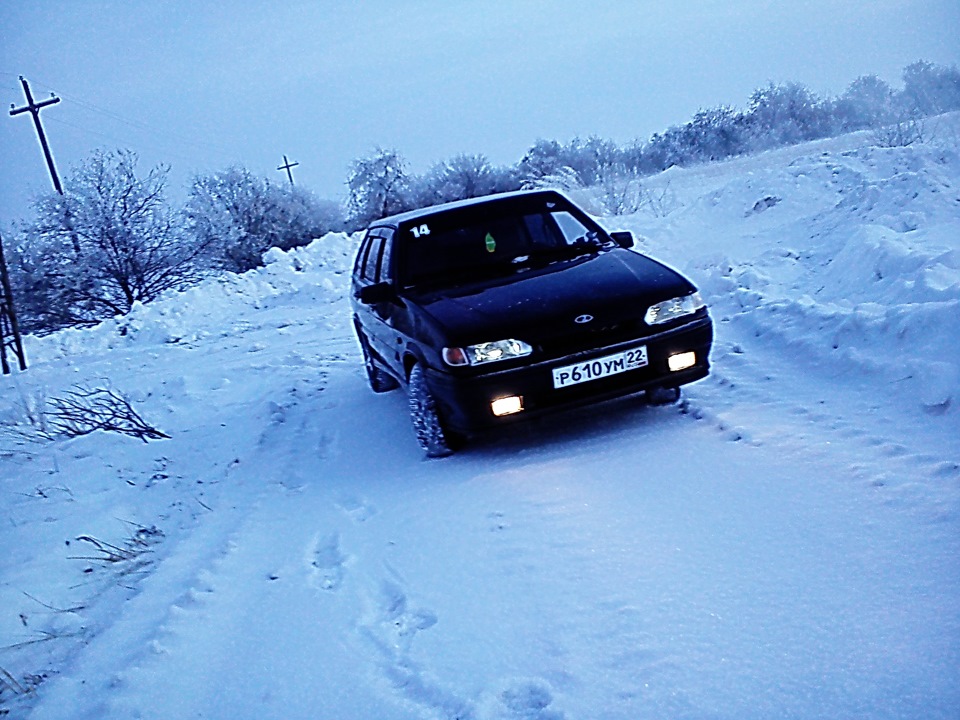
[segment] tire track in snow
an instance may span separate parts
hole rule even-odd
[[[282,498],[294,503],[309,483],[274,460],[276,456],[291,457],[303,429],[301,399],[318,402],[324,387],[303,389],[299,383],[292,384],[286,397],[263,401],[258,410],[262,425],[234,438],[233,460],[224,466],[214,465],[213,477],[195,480],[217,488],[217,495],[207,497],[208,511],[162,555],[149,576],[141,582],[136,595],[125,603],[120,614],[87,644],[70,675],[49,683],[34,716],[41,718],[101,718],[130,712],[149,715],[136,698],[136,686],[148,668],[171,662],[179,650],[189,645],[191,628],[214,622],[221,593],[230,585],[223,572],[244,551],[243,542],[251,533],[251,523]],[[327,573],[316,582],[336,587],[342,580],[342,558],[336,555],[337,545],[314,542],[316,573]],[[335,435],[318,434],[316,445],[321,456],[335,443]],[[273,572],[264,572],[262,582],[275,582],[280,576]],[[94,691],[99,685],[110,690]]]
[[[238,520],[219,552],[195,574],[188,590],[175,602],[147,645],[151,648],[126,671],[107,712],[89,716],[136,716],[141,718],[196,715],[226,717],[253,712],[267,716],[307,716],[284,705],[283,693],[273,688],[281,679],[268,675],[245,678],[245,665],[258,662],[252,651],[292,663],[316,642],[336,641],[337,635],[354,626],[341,621],[356,605],[355,588],[349,587],[348,565],[351,559],[343,547],[341,518],[356,520],[372,510],[361,500],[351,497],[335,503],[319,482],[329,458],[337,454],[338,435],[326,429],[330,424],[317,419],[340,407],[338,402],[317,391],[307,398],[296,396],[268,403],[268,419],[250,459],[237,465],[235,471],[260,488],[254,503],[236,497]],[[317,678],[335,678],[309,684],[321,698],[326,685],[345,685],[345,674],[359,675],[354,668],[314,668]],[[182,682],[194,688],[162,710],[147,704],[159,687],[172,689]],[[275,607],[293,607],[301,617],[288,619],[300,630],[277,627],[274,638],[267,619]],[[196,682],[216,672],[215,682],[243,694],[224,703],[213,686],[197,691]],[[382,710],[375,698],[368,701],[373,717]],[[315,626],[308,617],[319,609],[321,613]],[[255,626],[246,626],[246,618],[253,617]],[[312,450],[304,462],[304,446]],[[297,702],[306,701],[301,690]]]
[[[913,427],[888,398],[878,397],[874,386],[858,391],[847,384],[858,379],[827,377],[809,393],[810,384],[793,382],[796,373],[825,372],[819,368],[804,368],[789,358],[772,356],[766,348],[752,348],[748,343],[720,342],[714,347],[713,372],[707,380],[688,388],[680,412],[712,424],[729,440],[761,445],[771,442],[801,452],[829,452],[832,445],[850,448],[852,453],[833,455],[842,459],[854,453],[858,458],[837,473],[888,493],[887,503],[915,508],[930,518],[945,519],[960,511],[960,454],[955,443],[937,441],[950,428],[938,426],[939,417],[920,417],[934,432],[925,437],[923,427]],[[841,412],[839,408],[855,408],[856,415]],[[953,420],[944,419],[944,426]]]

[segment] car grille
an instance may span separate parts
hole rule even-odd
[[[549,357],[560,357],[579,352],[602,348],[619,343],[641,338],[649,332],[649,327],[641,320],[629,320],[620,322],[592,327],[578,326],[568,333],[543,339],[539,344],[539,350]]]

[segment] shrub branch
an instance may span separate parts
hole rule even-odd
[[[68,437],[75,437],[92,433],[99,430],[124,434],[139,438],[144,442],[160,439],[170,439],[168,435],[147,423],[123,396],[111,390],[101,388],[89,389],[78,387],[61,397],[55,397],[48,400],[46,437],[64,435]]]

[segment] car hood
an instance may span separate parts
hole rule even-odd
[[[604,325],[642,318],[649,305],[673,297],[691,293],[696,289],[681,275],[651,258],[629,250],[614,249],[515,273],[486,282],[420,295],[414,300],[433,320],[451,343],[464,344],[511,338],[534,342],[577,328],[577,318],[586,326]],[[592,316],[588,324],[582,322],[586,316]]]

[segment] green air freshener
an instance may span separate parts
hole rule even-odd
[[[492,235],[488,232],[485,238],[485,245],[487,252],[492,253],[496,250],[496,242]]]

